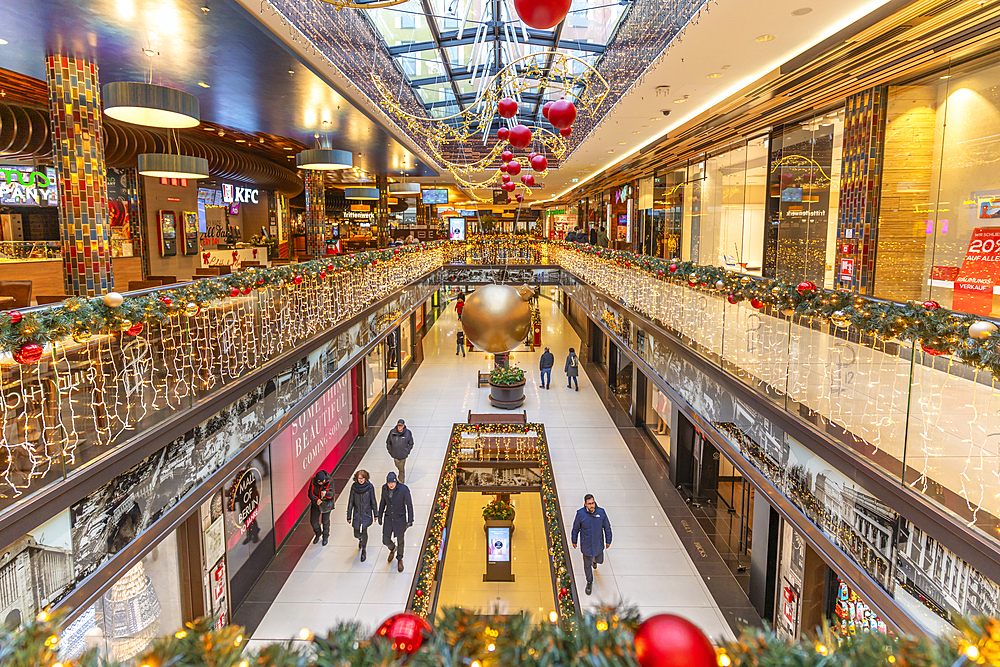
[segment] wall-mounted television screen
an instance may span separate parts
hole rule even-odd
[[[448,204],[449,202],[447,189],[424,189],[421,193],[423,203],[426,205],[437,204]]]

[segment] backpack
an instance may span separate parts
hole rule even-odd
[[[577,357],[575,354],[570,356],[569,364],[571,368],[576,368],[577,366]]]

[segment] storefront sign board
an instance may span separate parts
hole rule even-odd
[[[993,314],[993,287],[1000,283],[1000,228],[979,227],[974,229],[965,258],[958,276],[955,281],[952,309],[960,311],[984,315]]]

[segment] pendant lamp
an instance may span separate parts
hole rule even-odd
[[[200,124],[200,106],[197,97],[180,90],[143,82],[114,82],[106,84],[103,88],[104,113],[114,119],[138,125],[173,129],[194,127]]]
[[[355,187],[353,188],[346,188],[345,193],[345,198],[356,200],[379,200],[380,196],[379,190],[377,188]]]
[[[158,178],[175,178],[194,179],[207,178],[209,174],[209,165],[207,160],[203,158],[183,155],[152,153],[138,155],[138,174]]]
[[[390,194],[401,195],[420,195],[421,187],[419,183],[393,183],[388,185],[388,190]]]
[[[296,155],[296,166],[301,169],[320,170],[339,170],[353,167],[353,156],[351,152],[342,150],[327,148],[306,149]]]

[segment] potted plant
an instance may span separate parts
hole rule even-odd
[[[511,533],[513,533],[513,523],[515,516],[515,509],[511,503],[504,500],[498,496],[483,508],[484,530],[488,532],[488,528],[493,527],[505,526],[510,528]]]
[[[523,405],[524,398],[525,375],[523,370],[517,367],[511,368],[495,367],[489,375],[489,383],[491,388],[490,401],[493,406],[504,409],[514,409]]]

